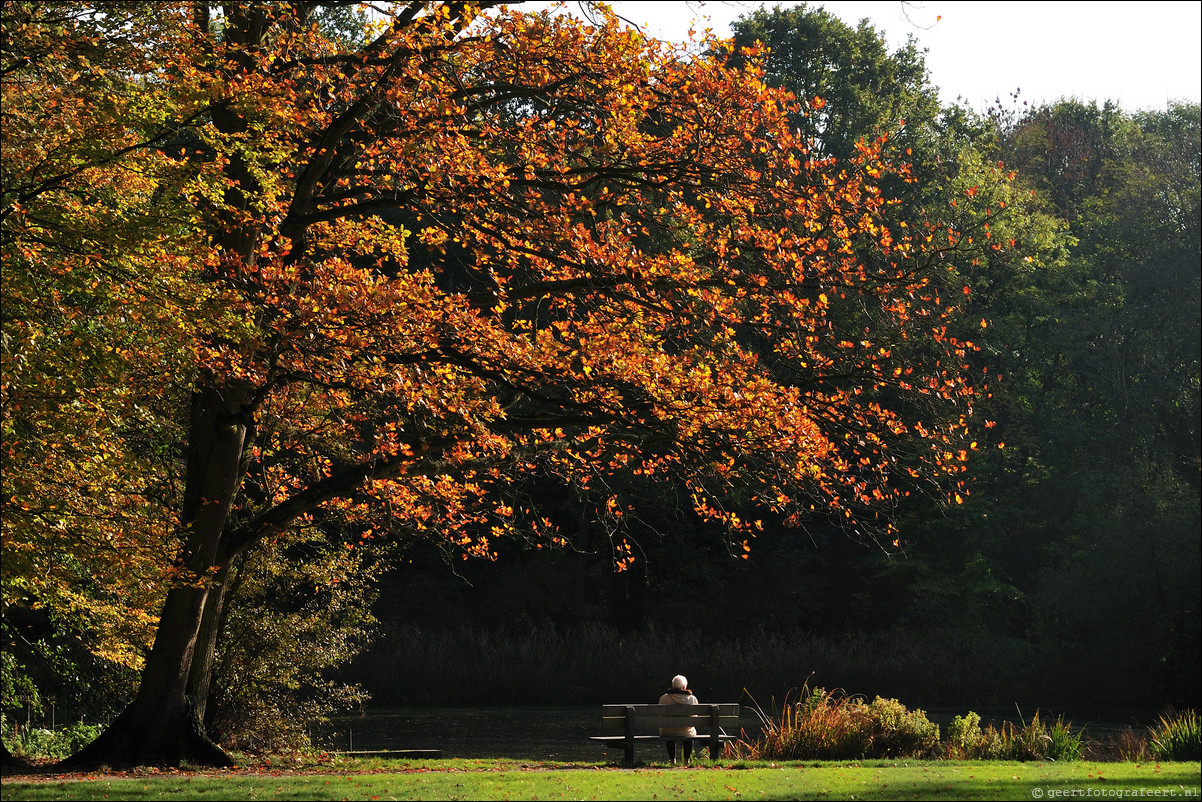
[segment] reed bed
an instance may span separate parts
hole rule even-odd
[[[657,697],[672,676],[684,672],[702,700],[771,702],[804,684],[851,688],[870,697],[903,698],[930,707],[989,709],[1029,702],[1020,678],[1008,678],[996,667],[1015,664],[1013,653],[1004,660],[995,652],[1005,645],[937,634],[921,637],[892,632],[837,637],[752,630],[740,637],[715,637],[684,628],[662,629],[651,626],[633,633],[598,624],[564,628],[539,623],[495,629],[465,623],[455,627],[390,626],[380,632],[372,649],[338,674],[337,679],[362,684],[372,695],[372,704],[390,706],[461,704],[577,705]]]

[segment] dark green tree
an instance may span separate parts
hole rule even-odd
[[[845,158],[855,152],[855,142],[885,134],[893,135],[893,148],[898,151],[917,145],[942,112],[935,86],[931,85],[922,52],[913,37],[891,53],[882,34],[864,19],[854,28],[821,7],[803,3],[788,8],[758,9],[732,23],[735,52],[759,42],[771,51],[766,64],[766,81],[788,90],[809,107],[794,119],[804,134],[813,139],[821,155]]]
[[[1033,111],[1009,136],[1017,161],[1028,161],[1033,183],[1047,191],[1076,241],[1068,265],[1072,281],[1064,286],[1035,351],[1042,363],[1042,395],[1037,398],[1030,423],[1038,435],[1036,457],[1045,470],[1032,503],[1058,526],[1038,588],[1037,627],[1041,639],[1065,644],[1064,663],[1090,666],[1092,683],[1102,694],[1138,687],[1148,703],[1198,704],[1196,684],[1187,679],[1198,659],[1199,461],[1200,222],[1199,107],[1195,104],[1172,105],[1163,111],[1125,115],[1112,106],[1066,101]],[[1118,656],[1112,648],[1116,639],[1132,646]]]
[[[1015,170],[1039,212],[1015,235],[1041,245],[974,284],[974,308],[990,323],[982,354],[997,374],[986,417],[997,422],[990,438],[997,444],[976,467],[979,478],[972,498],[952,515],[933,519],[919,514],[906,528],[944,545],[934,552],[918,547],[925,571],[894,564],[884,570],[920,575],[898,607],[913,621],[944,619],[955,628],[965,619],[980,621],[985,641],[1013,640],[1011,651],[1028,650],[1031,668],[1027,677],[1006,677],[1008,696],[1041,694],[1062,704],[1197,704],[1197,688],[1184,667],[1197,659],[1198,536],[1199,236],[1198,106],[1175,105],[1162,112],[1124,113],[1116,105],[1063,101],[1023,113],[996,115],[1000,159]],[[978,571],[962,574],[978,555]],[[962,583],[977,575],[976,589]]]

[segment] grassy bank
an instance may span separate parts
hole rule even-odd
[[[630,771],[597,764],[563,764],[457,760],[397,762],[346,761],[301,773],[269,765],[221,773],[180,772],[114,775],[6,777],[0,795],[3,800],[321,799],[478,800],[575,798],[604,800],[681,799],[945,799],[986,800],[1053,799],[1065,796],[1157,796],[1163,798],[1198,798],[1202,774],[1199,763],[1150,763],[946,762],[942,761],[822,763],[697,762],[690,768],[651,764]]]

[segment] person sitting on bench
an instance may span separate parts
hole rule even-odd
[[[696,729],[692,727],[681,727],[677,728],[660,728],[660,736],[667,739],[665,744],[669,760],[673,765],[677,763],[676,749],[677,741],[670,739],[674,736],[685,738],[682,742],[683,762],[688,765],[691,756],[693,741],[689,739],[697,735]],[[676,675],[671,682],[671,689],[662,695],[659,700],[659,704],[698,704],[698,700],[687,687],[688,683],[686,677],[682,675]]]

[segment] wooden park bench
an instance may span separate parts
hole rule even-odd
[[[621,745],[624,750],[624,765],[632,768],[634,764],[634,747],[636,742],[650,740],[659,743],[669,740],[693,740],[697,745],[708,744],[711,759],[718,759],[724,742],[737,740],[738,736],[724,733],[724,726],[737,734],[740,730],[740,711],[738,703],[716,703],[712,704],[611,704],[602,706],[602,729],[610,734],[590,736],[591,740],[614,746]],[[660,736],[659,728],[678,728],[691,726],[697,729],[697,736]]]

